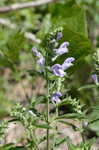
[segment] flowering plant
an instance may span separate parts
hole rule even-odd
[[[7,26],[6,30],[1,29],[0,32],[0,103],[0,149],[5,150],[54,150],[58,149],[69,150],[90,150],[93,143],[94,142],[93,137],[96,139],[99,135],[99,101],[98,103],[99,95],[99,50],[98,46],[93,53],[91,43],[88,37],[93,40],[94,48],[97,40],[92,38],[93,32],[93,24],[90,12],[93,14],[94,11],[88,11],[88,3],[86,8],[83,0],[44,0],[42,1],[37,1],[4,7],[3,10],[0,5],[0,14],[4,10],[4,11],[16,10],[26,8],[26,4],[31,7],[30,3],[32,3],[32,7],[37,7],[26,10],[20,11],[16,17],[15,13],[10,14],[12,17],[7,16],[12,20],[16,20],[15,25],[14,25],[7,20],[7,23],[0,18],[0,25],[2,24]],[[9,133],[14,126],[15,128],[14,133],[11,141],[9,143]],[[85,9],[87,9],[87,13],[90,26],[88,26],[89,30],[87,31]],[[98,3],[95,6],[93,0],[90,1],[90,6],[95,8]],[[12,3],[5,0],[1,5]],[[43,4],[50,3],[51,4],[38,7]],[[7,102],[11,97],[11,104]],[[22,135],[17,137],[18,132]],[[4,121],[2,121],[3,115],[4,113]],[[11,31],[7,29],[11,27]],[[17,139],[13,139],[15,135]],[[9,107],[13,108],[10,111]],[[12,107],[15,102],[15,105]]]

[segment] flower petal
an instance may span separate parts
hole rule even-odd
[[[72,63],[75,59],[72,57],[70,57],[66,59],[62,65],[62,69],[65,70],[74,65],[72,64],[74,63]]]
[[[32,53],[33,52],[35,56],[40,57],[43,55],[39,52],[38,51],[34,46],[32,49]]]
[[[51,68],[54,74],[54,75],[58,76],[63,77],[65,74],[64,70],[63,70],[61,65],[60,64],[56,64],[51,67],[53,68]]]
[[[56,92],[52,95],[55,96],[61,97],[62,95],[62,93],[58,91],[59,92]]]
[[[68,48],[66,46],[65,48],[61,48],[57,49],[56,54],[61,55],[65,53],[68,53]]]
[[[60,98],[56,96],[55,98],[54,95],[51,99],[51,101],[56,103],[60,103],[62,101],[59,99]]]
[[[45,58],[43,56],[39,58],[37,62],[39,64],[37,65],[44,66],[45,62]]]
[[[92,76],[91,76],[93,80],[95,83],[96,84],[98,84],[98,78],[96,74],[92,74]]]
[[[62,101],[58,98],[62,96],[61,92],[57,91],[59,92],[55,92],[52,96],[51,98],[52,102],[58,103]]]
[[[67,42],[65,42],[61,44],[59,48],[53,50],[58,56],[64,54],[64,53],[68,53],[68,48],[66,47],[70,44]]]
[[[60,46],[59,48],[67,48],[65,47],[69,46],[69,42],[63,42]]]
[[[76,59],[74,57],[70,57],[68,58],[63,62],[66,63],[70,63],[74,61]]]
[[[60,40],[63,36],[62,32],[58,32],[57,35],[57,40]]]

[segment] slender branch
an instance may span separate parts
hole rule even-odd
[[[47,85],[47,96],[48,94],[47,101],[47,121],[49,127],[49,83],[48,79],[49,81],[47,71],[46,73]],[[49,129],[47,129],[47,150],[49,150],[50,149],[49,144]]]
[[[47,100],[47,122],[49,126],[49,97]],[[47,150],[49,150],[50,149],[49,144],[49,129],[47,129]]]
[[[48,72],[46,68],[45,70],[45,74],[47,85],[47,99],[46,103],[47,113],[46,111],[47,118],[47,122],[48,126],[50,125],[49,121],[50,117],[49,111],[50,113],[49,99],[50,93],[49,92],[50,84],[49,86]],[[46,150],[50,150],[50,142],[49,144],[50,140],[49,142],[50,138],[50,132],[49,128],[48,128],[46,134],[46,138],[47,142],[46,145]],[[46,51],[46,61],[48,58],[48,54]],[[45,63],[47,67],[47,60]]]
[[[32,2],[18,3],[10,5],[11,6],[0,7],[0,13],[5,13],[17,10],[28,8],[35,7],[45,4],[57,1],[58,0],[37,0],[39,1]]]
[[[16,29],[17,27],[18,26],[14,23],[10,23],[12,22],[7,19],[1,18],[0,19],[0,24],[7,27],[11,29]],[[35,35],[30,32],[25,32],[24,35],[25,38],[39,44],[41,43],[41,40],[37,38],[36,37]]]

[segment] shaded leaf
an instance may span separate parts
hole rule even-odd
[[[89,84],[91,85],[86,85],[79,88],[78,90],[80,91],[86,89],[94,88],[98,88],[99,86],[94,84]]]
[[[86,117],[84,115],[75,113],[70,113],[72,114],[67,114],[59,116],[60,117],[55,118],[56,120],[59,119],[68,119],[72,118],[77,119],[84,119]]]
[[[63,22],[63,23],[69,27],[72,31],[77,32],[85,36],[87,36],[87,28],[86,17],[85,10],[81,7],[83,6],[77,5],[77,4],[75,0],[68,0],[70,1],[65,1],[67,2],[63,3],[60,2],[54,5],[53,4],[53,9],[51,9],[52,13],[52,17],[53,17],[52,19],[54,23],[58,23],[58,24]]]

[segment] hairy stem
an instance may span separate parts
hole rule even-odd
[[[49,97],[47,100],[47,122],[49,126]],[[47,129],[47,150],[49,150],[49,129]]]
[[[47,120],[46,120],[49,127],[50,122],[49,124],[49,94],[50,96],[49,89],[50,89],[49,85],[48,72],[46,68],[45,70],[45,74],[47,85],[47,100],[46,104],[47,112],[46,110],[47,116]],[[49,128],[48,128],[46,133],[46,137],[47,141],[46,143],[47,145],[46,144],[47,150],[51,149],[50,148],[49,143]],[[48,57],[48,56],[47,52],[46,55],[46,61]],[[45,62],[46,64],[47,67],[47,61]]]
[[[49,84],[47,71],[46,70],[46,74],[47,86],[47,123],[49,127],[49,85]],[[49,128],[47,130],[47,150],[49,150]]]

